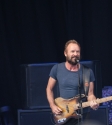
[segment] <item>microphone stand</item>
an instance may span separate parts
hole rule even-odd
[[[78,80],[79,85],[78,83],[79,87],[78,85],[79,97],[79,106],[81,117],[81,125],[82,125],[83,119],[83,113],[82,102],[81,89],[80,76],[79,68],[79,64],[77,65],[78,69],[78,78],[79,82]],[[78,120],[78,125],[79,125],[79,118]]]

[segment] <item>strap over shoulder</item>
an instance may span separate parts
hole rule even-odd
[[[85,94],[86,98],[87,97],[89,89],[90,77],[90,68],[86,66],[82,65],[83,67],[82,71],[83,69],[82,74],[83,72],[83,82]]]

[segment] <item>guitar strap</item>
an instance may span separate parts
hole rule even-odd
[[[89,89],[90,77],[90,68],[86,67],[87,66],[82,65],[83,67],[82,71],[83,77],[83,83],[85,94],[86,98],[87,97]]]

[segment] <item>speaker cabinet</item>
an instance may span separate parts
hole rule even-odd
[[[95,125],[108,125],[109,124],[109,119],[108,119],[108,107],[105,106],[100,106],[100,108],[98,110],[92,110],[90,111],[90,116],[89,116],[89,119],[87,119],[88,121],[92,121],[94,124],[91,125],[94,125],[95,124]],[[94,123],[94,122],[96,122]],[[95,123],[96,123],[96,124]]]
[[[50,71],[52,67],[55,63],[46,63],[48,64],[44,63],[46,64],[28,64],[24,65],[24,64],[20,66],[21,68],[21,105],[22,109],[28,109],[45,108],[49,108],[49,106],[46,95],[46,89],[48,81]],[[54,89],[54,97],[60,96],[58,94],[58,86],[56,85]]]
[[[49,105],[46,96],[46,88],[48,81],[49,75],[51,68],[57,63],[46,63],[44,64],[31,64],[21,65],[21,100],[22,104],[21,104],[23,109],[30,109],[43,108],[49,108]],[[85,65],[86,66],[90,67],[93,71],[95,75],[95,93],[96,97],[98,97],[98,98],[102,97],[102,91],[101,74],[101,68],[100,61],[81,61],[80,63]],[[54,96],[57,97],[59,96],[59,91],[57,83],[54,89]]]
[[[18,110],[18,125],[53,125],[54,121],[53,123],[51,111],[50,109],[42,109],[40,110]]]
[[[53,120],[53,115],[52,117],[51,110],[49,109],[43,109],[39,110],[18,110],[18,125],[51,125],[55,124]],[[92,110],[90,113],[89,118],[87,118],[84,120],[84,124],[82,125],[108,125],[108,108],[106,107],[102,107],[100,106],[98,110],[94,111]],[[94,123],[102,123],[100,124],[92,124]],[[89,124],[86,124],[87,123]]]

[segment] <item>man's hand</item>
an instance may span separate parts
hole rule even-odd
[[[97,110],[99,106],[99,105],[96,100],[92,100],[91,102],[90,100],[90,106],[93,110]]]
[[[62,113],[62,111],[58,106],[54,105],[52,106],[51,107],[53,114],[58,115]]]

